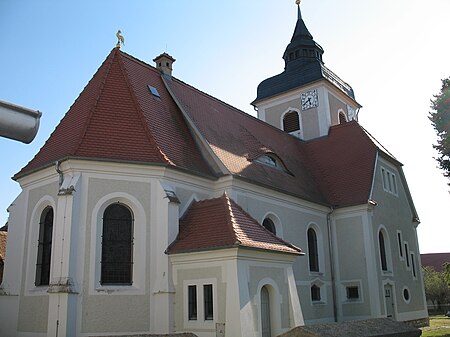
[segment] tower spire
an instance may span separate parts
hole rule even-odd
[[[296,0],[296,2],[298,9],[298,19],[299,21],[302,17],[301,18],[301,13],[300,6],[301,0]]]

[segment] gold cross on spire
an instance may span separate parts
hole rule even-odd
[[[296,4],[299,5],[300,5],[301,1],[302,0],[296,0]]]
[[[117,41],[116,47],[120,49],[122,43],[123,45],[124,43],[124,38],[121,34],[121,32],[119,29],[117,33],[116,32],[116,36],[118,39],[118,43]]]

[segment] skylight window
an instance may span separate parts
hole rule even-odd
[[[154,87],[150,85],[148,85],[148,88],[153,96],[160,98],[160,95],[157,89]]]

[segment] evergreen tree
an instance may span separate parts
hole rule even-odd
[[[444,172],[444,176],[450,178],[450,77],[442,80],[442,86],[441,90],[431,101],[431,108],[432,110],[429,114],[429,118],[436,131],[438,138],[437,145],[432,146],[439,151],[439,155],[436,159],[439,164],[439,166]]]

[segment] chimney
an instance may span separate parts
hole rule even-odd
[[[156,68],[160,70],[161,73],[171,78],[172,74],[172,64],[176,61],[173,57],[168,54],[164,52],[158,56],[154,59],[153,60],[156,64]]]

